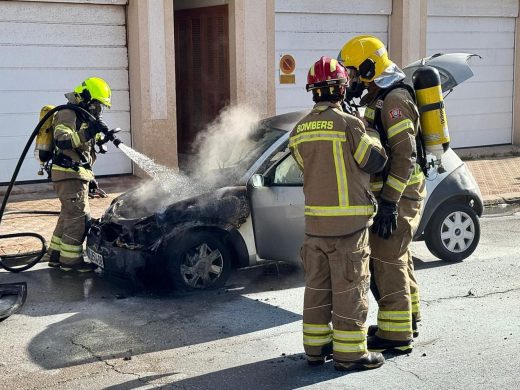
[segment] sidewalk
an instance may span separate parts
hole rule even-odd
[[[490,207],[502,204],[520,204],[520,148],[508,146],[456,150],[457,154],[462,158],[480,186],[485,206]],[[7,207],[7,211],[26,210],[60,211],[59,202],[53,191],[51,183],[41,183],[37,184],[15,185]],[[17,214],[5,216],[0,227],[0,234],[4,234],[29,231],[41,234],[49,240],[57,220],[57,216],[51,215],[33,215]],[[122,176],[102,178],[98,180],[100,187],[107,192],[108,198],[98,198],[90,200],[91,214],[92,218],[99,218],[110,204],[114,198],[123,192],[138,185],[141,179],[134,176]],[[26,251],[28,247],[36,245],[34,240],[30,243],[25,239],[3,240],[0,247],[0,255],[8,249],[12,253],[13,248]],[[6,186],[0,186],[0,196],[2,200],[6,190]]]
[[[476,180],[480,188],[485,205],[490,206],[500,204],[520,203],[520,147],[512,146],[499,146],[495,147],[459,149],[455,151],[464,161]]]
[[[51,183],[15,185],[7,205],[6,212],[13,211],[60,211],[60,204],[55,194]],[[13,214],[15,215],[5,215],[0,226],[0,234],[5,234],[25,232],[33,232],[41,235],[49,241],[59,216],[50,215]],[[89,201],[92,218],[99,218],[108,207],[115,197],[139,184],[140,178],[129,175],[98,179],[99,186],[107,192],[108,198],[94,198]],[[25,252],[40,249],[39,241],[29,238],[16,238],[12,239],[2,239],[0,243],[0,254]],[[0,198],[2,202],[7,187],[0,185]]]

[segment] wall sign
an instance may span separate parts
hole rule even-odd
[[[292,55],[286,54],[281,57],[279,65],[280,70],[279,79],[281,84],[295,84],[295,75],[296,63],[294,58]]]

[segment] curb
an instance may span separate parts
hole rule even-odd
[[[507,205],[511,205],[520,204],[520,192],[514,192],[512,193],[508,193],[496,195],[491,195],[483,196],[483,201],[484,207],[492,207],[504,204]]]

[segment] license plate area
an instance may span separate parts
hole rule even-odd
[[[104,268],[104,260],[102,255],[89,248],[87,248],[87,256],[90,261],[94,264],[101,268]]]

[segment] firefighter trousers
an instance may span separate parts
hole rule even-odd
[[[371,277],[371,290],[378,303],[378,327],[377,336],[389,340],[404,341],[412,339],[412,319],[420,321],[419,290],[415,275],[412,255],[409,247],[419,223],[421,215],[421,201],[400,198],[398,209],[397,228],[387,241],[376,234],[370,233],[371,257],[370,261]]]
[[[366,320],[368,308],[368,294],[370,279],[369,262],[370,250],[368,244],[368,228],[348,236],[334,237],[318,237],[305,235],[301,253],[305,275],[305,285],[303,319],[303,342],[306,355],[323,357],[332,345],[334,361],[346,362],[358,360],[367,353],[366,338]]]
[[[60,263],[69,265],[83,263],[83,242],[90,226],[90,210],[88,200],[88,182],[81,180],[73,179],[69,179],[53,183],[55,191],[59,198],[61,205],[59,218],[52,237],[48,252],[52,259],[59,257]]]

